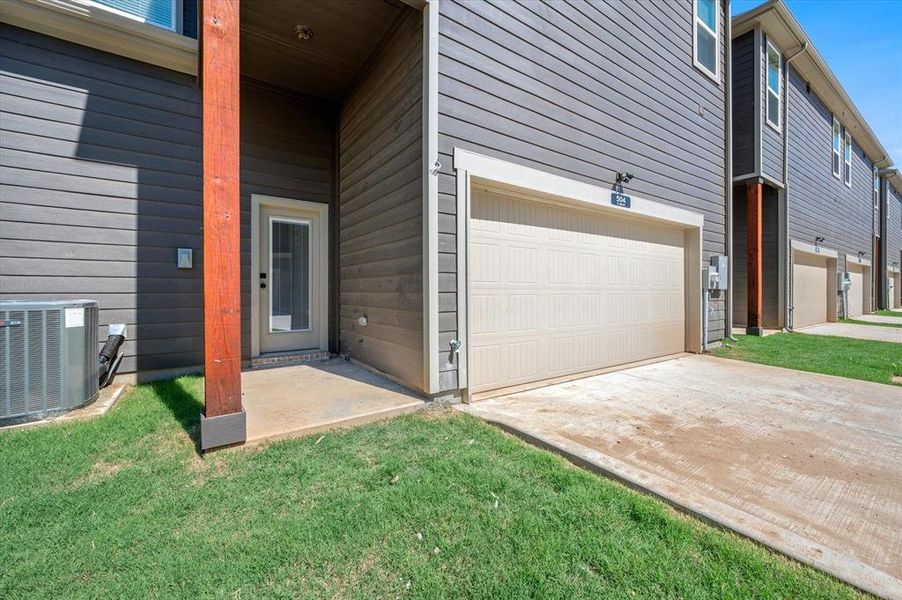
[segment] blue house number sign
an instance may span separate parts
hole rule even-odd
[[[626,208],[630,208],[631,204],[631,200],[629,196],[618,192],[611,192],[611,203],[612,205]]]

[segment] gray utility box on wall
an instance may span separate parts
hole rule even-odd
[[[0,301],[0,425],[39,419],[86,404],[96,399],[98,394],[98,303],[90,300],[72,300],[68,301]]]

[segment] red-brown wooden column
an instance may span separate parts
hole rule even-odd
[[[245,416],[242,408],[241,391],[240,219],[239,182],[239,0],[202,0],[200,69],[203,106],[203,246],[205,406],[201,429],[201,444],[204,449],[241,442],[246,438]]]
[[[762,254],[763,216],[763,185],[759,182],[747,184],[747,224],[748,238],[747,242],[748,258],[748,271],[747,334],[758,335],[763,334],[762,323],[763,281]]]

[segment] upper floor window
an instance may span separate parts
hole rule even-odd
[[[91,3],[102,6],[120,15],[175,32],[180,32],[181,28],[180,8],[181,0],[89,0]]]
[[[718,4],[716,0],[694,0],[694,65],[716,81],[719,81],[719,57],[720,53]]]
[[[846,129],[844,139],[844,181],[847,186],[851,188],[851,177],[852,155],[852,139],[848,131]]]
[[[839,121],[834,116],[833,121],[833,136],[832,149],[833,153],[832,170],[833,174],[837,179],[841,178],[841,156],[842,152],[841,129]]]
[[[782,79],[782,56],[775,46],[774,47],[768,39],[767,46],[767,93],[766,116],[768,124],[769,124],[779,131],[781,127],[782,95],[781,93]]]

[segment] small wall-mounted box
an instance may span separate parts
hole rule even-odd
[[[710,265],[718,274],[718,279],[715,287],[710,289],[724,290],[728,289],[729,279],[729,261],[728,256],[718,255],[710,257]]]
[[[837,288],[838,292],[842,292],[847,291],[852,288],[852,283],[850,273],[847,271],[841,271],[837,273]]]
[[[193,250],[190,248],[177,248],[177,269],[191,269],[193,266]]]

